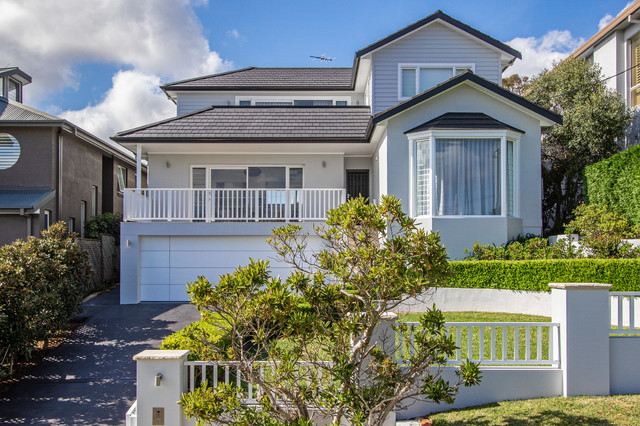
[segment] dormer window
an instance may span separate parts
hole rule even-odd
[[[475,67],[474,64],[399,64],[399,99],[407,99],[425,91],[447,80],[468,70],[474,71]]]
[[[7,86],[7,98],[18,102],[22,102],[22,85],[18,82],[13,79],[9,78]]]
[[[11,67],[9,68],[0,68],[0,96],[18,102],[23,102],[23,86],[27,84],[31,83],[31,77],[27,74],[16,67]]]

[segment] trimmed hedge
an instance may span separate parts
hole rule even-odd
[[[448,287],[467,288],[505,289],[527,291],[550,291],[548,284],[552,282],[587,282],[613,284],[612,291],[640,291],[640,259],[546,259],[540,260],[505,261],[460,261],[450,262],[455,276],[449,280]]]
[[[584,168],[584,188],[587,200],[591,204],[604,204],[617,213],[627,216],[632,223],[640,226],[640,145]]]

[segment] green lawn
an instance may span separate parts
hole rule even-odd
[[[591,425],[640,425],[640,395],[621,395],[608,397],[573,397],[567,398],[561,397],[499,402],[471,408],[450,411],[429,416],[435,426],[458,425],[506,425],[510,426],[527,425],[572,425],[576,424]]]
[[[505,360],[504,365],[510,365],[509,360],[513,360],[516,349],[514,343],[517,339],[518,345],[518,359],[524,359],[527,351],[526,342],[526,327],[500,327],[495,329],[493,337],[491,327],[485,327],[473,326],[472,331],[472,359],[480,360],[480,340],[481,328],[483,335],[483,359],[491,359],[492,336],[495,341],[495,358],[499,360]],[[518,314],[476,312],[444,312],[446,322],[550,322],[550,317]],[[541,360],[540,366],[549,360],[549,329],[544,327],[540,328],[535,327],[530,329],[530,344],[529,348],[530,358]],[[449,333],[457,339],[459,333],[460,358],[464,359],[468,357],[469,349],[469,343],[468,339],[469,327],[451,327]],[[420,314],[399,314],[399,321],[406,322],[417,322]],[[408,339],[405,333],[403,348],[405,356],[409,354],[410,349],[407,345]],[[505,346],[504,333],[506,333],[506,359],[502,350]],[[538,358],[538,350],[540,346],[540,358]],[[540,341],[537,340],[540,332]]]

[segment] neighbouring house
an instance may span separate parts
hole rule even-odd
[[[542,130],[561,122],[562,118],[501,87],[502,72],[522,56],[518,51],[439,11],[357,51],[352,68],[248,68],[166,84],[161,87],[178,108],[176,117],[119,133],[111,139],[137,152],[137,158],[149,160],[149,187],[125,189],[124,222],[121,229],[121,303],[187,300],[185,284],[202,274],[213,280],[252,258],[269,258],[273,255],[265,241],[274,226],[288,222],[301,223],[306,230],[325,219],[325,211],[361,194],[375,203],[384,194],[395,194],[420,227],[439,232],[451,258],[460,258],[474,242],[502,244],[522,233],[541,234],[541,172],[540,143]],[[271,262],[275,272],[283,272],[286,265]]]
[[[85,221],[102,212],[122,211],[124,189],[135,185],[136,173],[145,176],[146,170],[140,166],[136,172],[136,162],[132,152],[111,141],[104,141],[65,120],[24,105],[23,100],[23,86],[31,83],[31,77],[18,68],[0,68],[0,246],[31,235],[36,236],[54,222],[64,220],[71,231],[83,235]]]
[[[631,3],[616,17],[572,53],[572,57],[585,59],[600,66],[603,76],[608,87],[621,95],[628,107],[637,110],[640,105],[640,0]],[[627,130],[627,146],[640,144],[640,116],[636,115],[632,124]]]

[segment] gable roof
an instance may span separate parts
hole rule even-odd
[[[595,44],[615,31],[619,29],[623,29],[633,24],[639,17],[637,13],[640,9],[640,0],[638,0],[630,4],[606,25],[579,47],[570,55],[573,57],[579,57],[589,51]]]
[[[164,91],[214,90],[352,90],[352,68],[266,68],[250,67],[242,69],[205,76],[175,82],[160,86]]]
[[[213,106],[198,111],[118,133],[112,139],[121,143],[145,141],[166,142],[253,142],[271,141],[292,142],[306,141],[329,142],[336,141],[367,142],[371,129],[371,112],[369,107],[353,106],[329,106],[325,107],[315,106],[311,107],[303,106]]]
[[[528,110],[558,124],[562,124],[562,118],[561,116],[538,105],[504,88],[469,71],[465,72],[441,83],[413,97],[374,115],[372,124],[376,124],[404,111],[454,87],[465,82],[471,82],[487,90]]]
[[[409,134],[432,129],[462,129],[485,130],[503,129],[515,131],[521,133],[525,132],[493,118],[483,113],[459,112],[451,112],[442,115],[404,132],[405,134]]]
[[[522,59],[521,53],[507,45],[467,25],[442,12],[441,10],[437,10],[436,12],[412,24],[407,26],[396,32],[357,51],[355,55],[358,58],[364,55],[380,48],[402,37],[407,34],[419,29],[432,22],[439,19],[500,50],[508,54],[517,58]]]

